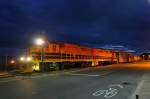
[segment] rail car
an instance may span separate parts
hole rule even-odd
[[[123,51],[108,50],[99,48],[92,48],[75,44],[64,43],[56,42],[49,42],[47,46],[48,47],[43,48],[44,55],[44,62],[41,61],[41,57],[42,53],[41,52],[42,48],[33,46],[35,47],[28,48],[28,54],[31,58],[32,56],[32,63],[34,63],[33,68],[33,70],[37,71],[41,71],[43,69],[44,71],[59,70],[71,68],[84,67],[95,66],[99,66],[103,65],[116,63],[123,62],[131,62],[136,61],[140,58],[139,57],[134,55],[134,54]],[[43,64],[45,65],[40,65]]]
[[[141,59],[140,56],[134,54],[129,52],[123,51],[116,51],[117,58],[117,62],[120,63],[127,63],[131,62],[138,61]]]

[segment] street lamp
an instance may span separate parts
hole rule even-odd
[[[37,38],[35,41],[35,44],[41,47],[41,68],[43,73],[44,69],[43,71],[44,68],[44,64],[43,66],[44,58],[44,50],[45,40],[41,38]]]
[[[41,38],[37,38],[39,39],[36,39],[35,43],[39,46],[43,46],[45,43],[45,41]]]

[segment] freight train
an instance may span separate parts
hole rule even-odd
[[[118,63],[129,62],[137,61],[141,58],[139,56],[135,55],[132,53],[124,51],[113,50],[109,50],[100,48],[92,48],[76,44],[57,42],[49,42],[46,47],[43,48],[35,46],[30,48],[28,48],[28,56],[32,57],[33,69],[35,71],[39,71],[43,70],[44,71],[59,70],[71,68],[83,67],[96,66],[102,66],[110,64]],[[41,57],[43,55],[43,60],[42,62]],[[43,53],[42,52],[43,49]]]

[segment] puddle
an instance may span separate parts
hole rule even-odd
[[[120,84],[126,86],[133,85],[131,82],[124,82]]]

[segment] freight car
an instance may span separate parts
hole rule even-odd
[[[34,64],[33,68],[35,71],[39,71],[42,69],[45,71],[55,70],[59,70],[71,68],[81,67],[85,67],[101,65],[117,63],[122,62],[130,62],[135,61],[135,56],[131,53],[126,52],[122,51],[109,50],[97,48],[90,48],[85,46],[77,45],[79,44],[74,44],[55,42],[49,42],[47,48],[46,46],[43,50],[44,54],[44,60],[43,64],[45,65],[41,65],[41,55],[42,55],[40,47],[32,47],[28,49],[28,56],[32,57],[32,61]]]
[[[120,63],[127,63],[131,62],[138,61],[140,60],[140,56],[134,54],[129,52],[123,51],[115,51],[117,58],[117,62]]]

